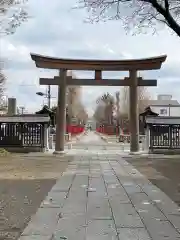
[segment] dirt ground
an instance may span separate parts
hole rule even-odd
[[[180,206],[180,155],[179,158],[173,158],[172,156],[168,158],[143,158],[129,159],[125,159],[135,167],[150,180],[150,181],[164,192],[175,202]]]
[[[45,197],[62,173],[66,168],[68,164],[69,157],[64,157],[66,161],[61,161],[57,158],[51,156],[47,157],[38,157],[27,155],[9,155],[11,156],[4,157],[0,156],[0,240],[17,240],[23,230],[29,221],[31,216],[34,214],[40,205],[41,202]]]

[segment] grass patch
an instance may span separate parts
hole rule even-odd
[[[4,156],[2,157],[6,156],[9,156],[10,154],[6,149],[2,148],[0,148],[0,156]]]

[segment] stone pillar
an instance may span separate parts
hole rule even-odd
[[[48,137],[49,139],[48,132],[48,126],[46,123],[44,126],[44,139],[45,151],[49,151],[49,142],[47,141],[49,141]]]
[[[60,79],[60,84],[58,87],[58,101],[56,117],[56,137],[55,150],[54,154],[60,154],[64,152],[64,144],[65,140],[64,137],[65,133],[66,117],[66,76],[67,70],[63,69],[60,71],[60,75],[61,81]]]
[[[16,100],[16,98],[8,98],[8,115],[12,115],[10,116],[15,115],[16,115],[17,111]]]
[[[149,153],[150,139],[150,130],[148,124],[145,131],[146,139],[146,149]]]
[[[54,141],[53,135],[50,135],[49,138],[49,149],[53,149],[53,145]]]
[[[129,97],[129,105],[130,103],[129,109],[130,127],[130,134],[131,138],[130,145],[130,152],[138,152],[139,150],[139,122],[138,103],[138,86],[137,72],[136,70],[132,70],[131,72],[130,70],[130,78]]]

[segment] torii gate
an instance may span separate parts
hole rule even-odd
[[[60,70],[60,75],[53,78],[40,78],[40,85],[58,85],[58,99],[57,114],[56,139],[55,152],[56,154],[64,152],[64,142],[65,126],[66,122],[65,118],[66,114],[66,86],[69,85],[109,86],[129,86],[130,99],[129,103],[130,125],[130,132],[131,136],[130,149],[131,152],[139,152],[139,125],[138,102],[138,86],[157,86],[157,80],[144,80],[140,77],[137,77],[137,72],[139,71],[160,69],[162,64],[166,59],[166,55],[151,58],[134,60],[92,60],[70,59],[64,59],[56,58],[35,54],[31,54],[31,58],[35,61],[36,67],[41,68],[52,69],[56,69]],[[74,70],[95,71],[94,79],[73,79],[72,76],[67,76],[67,70]],[[102,79],[102,71],[129,71],[129,77],[122,79]]]

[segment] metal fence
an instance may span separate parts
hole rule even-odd
[[[67,142],[71,141],[72,139],[72,137],[70,133],[66,134],[64,134],[65,140]],[[55,142],[56,142],[56,134],[50,134],[50,138],[52,138],[52,141]]]
[[[150,148],[151,150],[156,149],[180,149],[180,125],[157,125],[153,124],[149,126],[150,134]]]
[[[123,142],[130,143],[131,137],[129,134],[120,134],[119,137],[119,142]],[[139,135],[139,142],[141,143],[145,141],[146,135]]]
[[[44,124],[34,123],[1,123],[0,126],[0,147],[44,147]]]

